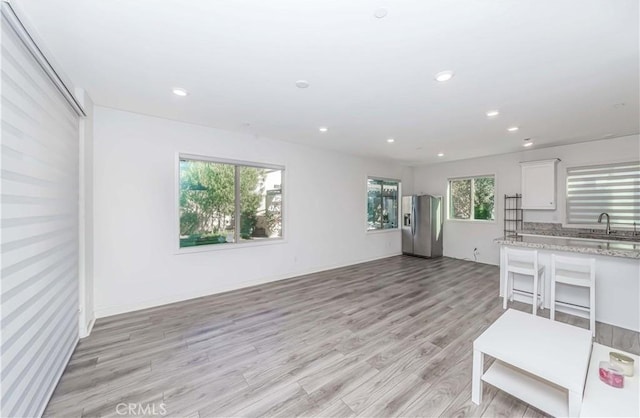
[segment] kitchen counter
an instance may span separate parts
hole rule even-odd
[[[584,229],[573,229],[547,230],[525,229],[518,232],[518,235],[529,235],[552,236],[570,238],[593,239],[605,241],[626,241],[624,242],[633,241],[640,242],[640,235],[635,235],[630,231],[612,231],[609,235],[601,231],[588,230]]]
[[[550,308],[551,264],[553,254],[581,258],[593,258],[596,262],[596,278],[595,289],[596,321],[640,332],[640,242],[636,241],[604,240],[571,236],[535,235],[524,234],[516,237],[502,237],[494,240],[500,246],[501,284],[500,291],[501,297],[505,280],[505,252],[507,248],[527,248],[538,251],[538,264],[546,268],[542,277],[544,284],[544,308]],[[557,305],[557,310],[581,316],[586,315],[583,311],[570,308],[571,305],[588,306],[590,302],[588,289],[559,284],[556,287],[556,299],[569,305]],[[515,300],[527,303],[532,303],[533,282],[530,277],[514,274],[513,287],[519,292],[514,295]]]
[[[584,254],[593,254],[607,256],[637,259],[640,259],[640,241],[634,241],[597,240],[588,238],[546,235],[530,235],[526,233],[523,235],[496,238],[494,242],[501,245],[505,245],[538,249],[552,250],[572,252]]]

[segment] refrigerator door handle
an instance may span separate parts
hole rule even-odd
[[[416,197],[412,198],[411,211],[411,218],[412,216],[411,223],[411,232],[412,236],[415,236],[415,232],[416,214],[415,210],[416,202]]]

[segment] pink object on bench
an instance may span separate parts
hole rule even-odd
[[[622,371],[612,366],[609,362],[601,361],[599,364],[599,374],[600,380],[612,387],[617,388],[624,388],[624,375]]]

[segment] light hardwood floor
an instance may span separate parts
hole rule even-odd
[[[149,414],[167,412],[167,416],[195,417],[222,416],[319,416],[323,417],[460,416],[542,416],[540,412],[486,384],[482,406],[471,404],[471,342],[503,312],[498,295],[498,267],[447,258],[429,260],[400,256],[98,320],[91,335],[79,343],[44,415],[48,416],[121,416],[128,404],[139,405]],[[640,352],[639,334],[598,323],[597,341],[629,351]],[[569,319],[586,328],[586,319]],[[530,309],[530,305],[514,304],[515,309]]]

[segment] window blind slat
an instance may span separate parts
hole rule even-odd
[[[618,196],[622,193],[625,193],[631,196],[636,196],[640,194],[640,190],[636,187],[612,186],[604,187],[589,189],[572,190],[569,192],[569,196],[576,195],[591,195],[614,196]]]
[[[611,173],[632,171],[635,170],[637,171],[640,170],[640,165],[634,162],[630,163],[622,163],[606,165],[597,166],[583,167],[569,168],[572,174],[578,176],[595,174],[599,175],[603,173],[607,175]]]
[[[627,224],[640,223],[640,162],[627,162],[622,163],[583,167],[567,168],[567,223],[572,224],[595,224],[600,213],[604,212],[608,213],[613,224]]]
[[[570,189],[580,190],[583,189],[591,189],[598,188],[605,185],[631,187],[640,188],[640,182],[635,178],[630,178],[623,179],[616,178],[593,180],[576,181],[572,181],[568,182]]]
[[[593,194],[591,195],[577,195],[573,196],[572,201],[577,202],[603,202],[601,201],[631,202],[635,201],[633,194],[618,195],[610,194],[611,195],[601,194]],[[640,193],[637,194],[640,195]]]
[[[637,207],[634,203],[621,204],[617,204],[603,203],[601,204],[572,204],[568,206],[574,210],[580,210],[584,211],[588,210],[601,211],[597,213],[608,210],[625,210],[629,209],[632,210]]]

